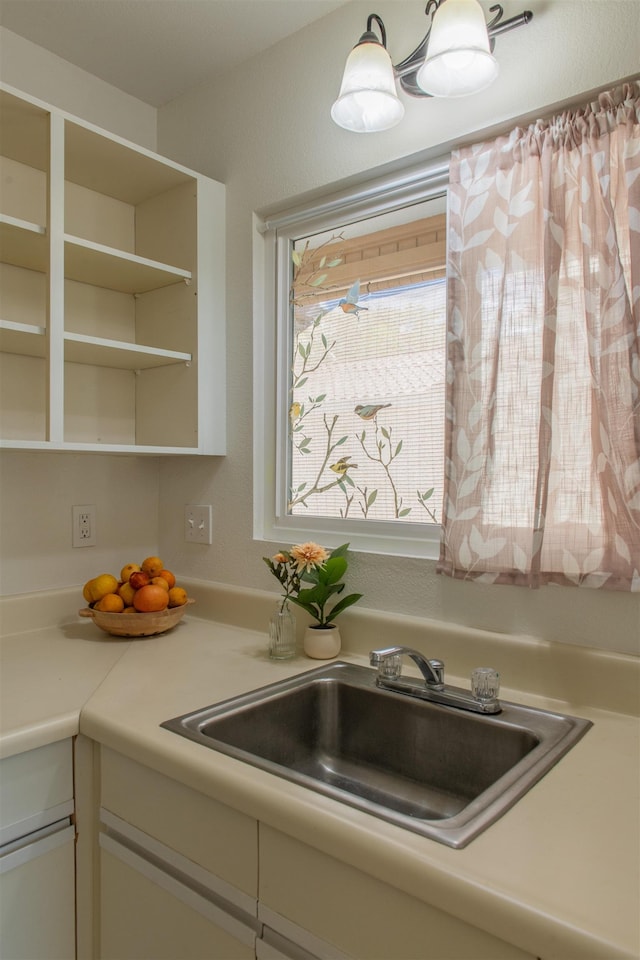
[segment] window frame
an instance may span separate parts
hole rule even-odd
[[[346,224],[407,208],[424,201],[447,195],[449,160],[447,156],[336,192],[299,207],[254,217],[254,402],[253,406],[254,488],[254,539],[281,544],[312,539],[333,548],[348,540],[351,550],[384,555],[438,559],[441,525],[398,521],[289,516],[286,511],[288,376],[291,328],[288,322],[291,267],[290,246],[292,240],[311,234],[340,228],[340,224]],[[265,293],[261,301],[257,291]]]

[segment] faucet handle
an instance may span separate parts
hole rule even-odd
[[[445,665],[443,661],[439,659],[429,659],[429,663],[440,684],[444,684],[444,671]]]
[[[494,668],[488,667],[478,667],[473,670],[471,676],[471,686],[473,697],[477,700],[483,702],[495,701],[498,697],[500,687],[499,674]]]
[[[396,680],[401,677],[402,662],[402,658],[400,654],[394,654],[381,658],[378,662],[378,676],[385,680]]]

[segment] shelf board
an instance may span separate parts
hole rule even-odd
[[[96,286],[131,294],[144,293],[183,281],[191,281],[191,272],[80,238],[65,234],[65,278],[71,279]]]
[[[178,352],[148,346],[67,332],[64,336],[65,344],[65,361],[84,364],[130,370],[140,370],[180,363],[190,363],[193,356],[189,353]]]
[[[79,453],[110,453],[128,455],[142,455],[151,456],[166,455],[179,456],[204,454],[198,447],[165,446],[132,444],[109,444],[68,441],[57,442],[44,440],[22,440],[6,438],[0,438],[0,449],[36,450]]]
[[[190,175],[167,159],[152,155],[143,148],[132,149],[130,145],[78,123],[67,121],[65,125],[65,176],[68,180],[124,202],[135,205],[184,183],[190,182],[196,185],[196,177]]]
[[[3,155],[42,171],[47,171],[49,162],[49,112],[42,108],[4,90],[0,90],[0,124],[2,128],[2,136],[1,151]]]
[[[2,214],[0,214],[0,260],[6,263],[42,272],[47,271],[48,261],[48,245],[45,226]]]
[[[46,329],[40,326],[15,322],[6,320],[0,320],[0,352],[42,358],[46,356],[47,345],[46,340]]]

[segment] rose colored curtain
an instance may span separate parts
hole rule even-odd
[[[445,487],[439,572],[459,578],[535,586],[548,582],[640,591],[640,85],[632,83],[601,96],[596,103],[453,154],[450,171],[448,251],[448,326]]]

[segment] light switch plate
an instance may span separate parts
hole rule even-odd
[[[185,514],[184,518],[185,526],[185,541],[206,544],[212,544],[212,505],[203,505],[189,504],[185,506]]]

